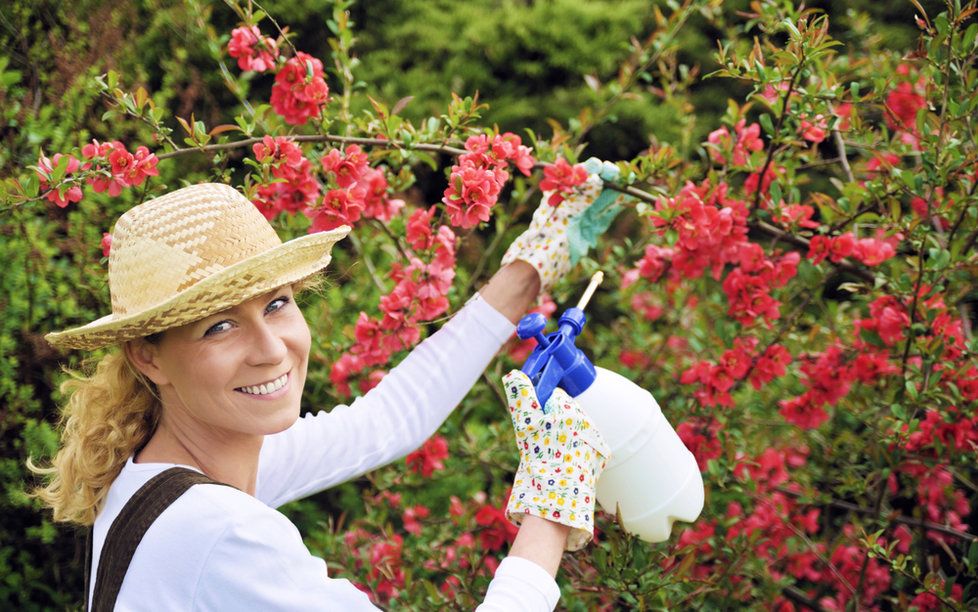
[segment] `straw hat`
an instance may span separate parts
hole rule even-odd
[[[57,348],[93,349],[145,336],[200,319],[282,286],[310,276],[329,265],[333,245],[349,233],[350,227],[343,226],[330,231],[310,234],[283,244],[272,227],[252,203],[232,187],[220,184],[200,184],[177,190],[134,207],[120,217],[114,229],[108,272],[113,313],[83,326],[45,335],[46,339]]]

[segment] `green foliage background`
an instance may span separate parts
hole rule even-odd
[[[684,145],[690,154],[723,113],[726,98],[736,96],[733,81],[688,79],[693,105],[664,91],[659,96],[621,97],[599,122],[593,113],[607,101],[588,81],[609,82],[629,53],[629,39],[645,37],[652,28],[654,2],[636,0],[579,2],[574,0],[466,2],[439,0],[373,0],[354,5],[361,88],[389,104],[413,95],[403,115],[415,120],[443,111],[453,91],[465,96],[476,92],[491,105],[484,122],[523,134],[526,129],[547,137],[560,126],[596,125],[589,133],[587,153],[614,160],[632,157],[652,140],[675,142],[688,132]],[[0,179],[36,162],[39,149],[52,154],[96,139],[152,144],[152,131],[135,121],[101,117],[105,107],[92,79],[112,68],[151,93],[155,104],[182,118],[194,114],[210,125],[223,122],[241,109],[241,101],[223,85],[221,63],[236,71],[223,54],[222,42],[238,19],[223,3],[199,1],[62,2],[13,0],[0,5]],[[23,464],[29,455],[44,459],[56,449],[57,392],[52,386],[64,357],[53,352],[39,334],[100,317],[108,296],[98,243],[114,219],[146,194],[137,190],[116,198],[89,193],[79,205],[64,209],[46,206],[44,215],[0,215],[0,465],[0,608],[26,610],[76,607],[81,589],[82,540],[74,531],[55,526],[23,492],[31,481]],[[877,37],[881,45],[904,50],[914,38],[912,5],[862,1],[845,3],[813,2],[832,16],[833,36],[846,43]],[[296,45],[317,56],[327,56],[325,20],[333,3],[323,0],[301,3],[282,0],[266,3],[268,12],[298,32]],[[716,69],[711,56],[723,31],[694,18],[681,32],[682,63],[704,74]],[[299,527],[314,527],[334,502],[357,498],[355,483],[293,508]],[[210,161],[192,156],[161,165],[158,184],[175,186],[201,178]],[[445,180],[438,173],[420,187],[426,199],[438,198]],[[267,98],[267,79],[241,97]],[[338,290],[327,294],[326,307],[343,304]],[[746,2],[727,2],[728,15],[748,7]],[[353,264],[339,259],[338,276]],[[940,3],[923,3],[934,11]],[[871,17],[873,32],[864,30]]]

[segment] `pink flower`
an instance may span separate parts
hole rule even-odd
[[[575,187],[585,182],[588,176],[587,172],[581,164],[570,165],[562,156],[552,164],[544,168],[544,178],[539,184],[541,191],[552,192],[547,201],[550,206],[558,206]]]
[[[720,428],[720,423],[712,417],[708,418],[693,417],[689,420],[681,423],[676,427],[676,432],[685,445],[696,458],[699,469],[704,472],[710,460],[720,457],[722,451],[718,435]]]
[[[364,202],[363,215],[368,218],[375,218],[384,222],[389,222],[406,203],[400,199],[393,199],[388,197],[388,182],[385,174],[382,170],[368,167],[361,175],[357,183],[358,188],[362,190]]]
[[[868,266],[877,266],[896,255],[895,247],[903,236],[899,233],[889,238],[881,238],[879,233],[876,238],[866,238],[858,240],[853,249],[853,257]]]
[[[436,208],[435,206],[431,206],[427,210],[420,208],[416,210],[412,213],[407,222],[406,229],[406,238],[413,249],[417,251],[426,250],[430,248],[434,242],[431,224]]]
[[[820,143],[826,138],[827,121],[823,115],[817,114],[811,121],[804,117],[800,122],[799,132],[804,139],[814,143]]]
[[[926,106],[926,101],[923,96],[916,92],[912,83],[905,81],[889,92],[886,96],[884,117],[888,126],[892,129],[904,130],[912,133],[916,133],[916,116],[918,111]]]
[[[285,137],[275,137],[265,136],[261,142],[253,144],[253,151],[257,161],[269,165],[272,176],[282,180],[258,186],[254,203],[267,219],[272,220],[281,212],[294,213],[311,209],[320,194],[320,186],[313,174],[311,162],[303,156],[301,149],[296,143]]]
[[[322,205],[313,211],[313,222],[309,232],[327,231],[345,225],[351,225],[361,218],[363,210],[363,203],[352,198],[347,190],[341,189],[334,189],[324,194]]]
[[[342,188],[347,188],[357,183],[370,166],[366,155],[359,146],[354,144],[347,146],[344,155],[337,149],[333,149],[321,158],[321,165],[324,172],[331,173],[335,176],[336,184]]]
[[[802,228],[813,229],[819,227],[819,223],[811,219],[814,213],[814,208],[807,205],[793,204],[789,204],[773,214],[772,219],[776,222],[788,228]]]
[[[301,125],[319,114],[322,108],[329,100],[329,89],[324,79],[322,64],[320,60],[300,51],[293,57],[289,59],[276,75],[272,90],[270,103],[274,110],[284,118],[286,122],[292,125]]]
[[[299,166],[303,159],[302,149],[293,141],[286,136],[274,137],[266,135],[261,142],[254,144],[252,148],[256,161],[263,163],[267,162],[276,167],[283,166],[295,168]]]
[[[423,527],[420,519],[427,518],[430,514],[430,509],[423,505],[414,505],[416,506],[406,508],[402,515],[404,530],[416,536],[420,535]]]
[[[42,190],[51,189],[46,195],[47,199],[61,208],[65,208],[70,203],[82,200],[83,194],[81,187],[76,184],[70,184],[66,187],[58,186],[50,187],[49,182],[54,171],[61,159],[68,159],[63,180],[79,170],[81,162],[73,156],[56,153],[51,160],[42,154],[38,161],[38,167],[36,172],[40,180],[40,186]]]
[[[755,389],[759,389],[765,384],[776,378],[783,376],[786,372],[786,366],[791,362],[792,357],[789,351],[781,345],[775,344],[767,349],[764,354],[758,360],[750,374],[750,382]]]
[[[119,195],[124,187],[141,185],[149,177],[158,175],[158,158],[143,146],[137,147],[135,154],[129,153],[121,142],[100,143],[94,140],[82,148],[82,154],[87,160],[81,169],[93,172],[92,176],[87,180],[96,192],[107,192],[113,196]]]
[[[233,29],[228,46],[228,53],[232,58],[237,58],[239,68],[244,71],[263,72],[274,68],[278,52],[276,41],[269,37],[263,37],[257,26],[244,26]]]
[[[786,421],[803,429],[813,429],[818,427],[828,419],[828,414],[820,407],[814,403],[808,394],[804,394],[798,397],[779,401],[780,410],[779,411]]]
[[[102,250],[103,257],[109,258],[111,248],[112,240],[112,235],[107,232],[103,232],[103,234],[100,245]]]
[[[451,224],[463,228],[470,228],[490,219],[490,208],[495,205],[503,183],[495,171],[477,166],[467,164],[463,166],[453,165],[449,187],[445,190],[443,199]]]
[[[667,268],[674,252],[672,248],[664,248],[651,244],[646,247],[643,257],[638,261],[637,266],[639,275],[653,283],[659,280],[659,279]]]
[[[828,257],[831,245],[831,237],[823,235],[814,235],[809,242],[809,249],[807,258],[812,260],[813,265],[817,265]]]
[[[751,152],[759,151],[763,149],[763,142],[760,136],[760,126],[757,122],[745,127],[746,121],[742,119],[734,126],[737,137],[737,141],[734,146],[732,159],[734,164],[740,166],[747,165]]]

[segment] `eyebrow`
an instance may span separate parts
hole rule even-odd
[[[227,309],[211,314],[197,321],[198,324],[203,324],[206,322],[228,316],[232,314],[242,306],[244,302],[241,302]],[[288,285],[282,285],[284,286],[277,287],[263,294],[257,295],[245,301],[260,300],[260,299],[269,300],[278,297],[279,292],[283,291]]]

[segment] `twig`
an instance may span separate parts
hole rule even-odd
[[[449,154],[458,156],[468,152],[463,149],[448,146],[420,143],[407,148],[400,141],[374,138],[350,137],[327,134],[320,135],[298,135],[288,136],[289,139],[298,142],[334,142],[344,144],[353,144],[401,149],[402,147],[414,150]],[[167,153],[160,154],[156,157],[161,160],[183,155],[195,153],[207,153],[246,147],[263,141],[261,137],[253,137],[236,141],[198,147],[181,148]]]
[[[854,183],[855,179],[847,158],[845,144],[841,135],[838,129],[834,128],[832,131],[833,136],[838,152],[838,159],[843,168],[847,178],[850,183]]]
[[[350,238],[350,244],[357,255],[364,263],[372,280],[381,293],[386,293],[387,290],[381,280],[372,261],[366,255],[363,251],[361,244],[355,233],[352,233],[347,236]]]
[[[806,59],[803,54],[798,64],[793,72],[787,89],[782,100],[782,108],[777,120],[771,142],[768,143],[768,149],[765,161],[758,176],[758,187],[755,195],[753,209],[758,209],[762,195],[765,175],[773,161],[774,152],[775,150],[774,141],[779,133],[782,126],[790,105],[790,97],[793,93],[796,81],[805,63]]]
[[[786,598],[813,610],[817,612],[822,612],[824,609],[814,600],[805,595],[801,590],[791,585],[783,587],[782,591]]]
[[[500,402],[503,406],[508,407],[509,403],[506,397],[500,390],[495,383],[484,370],[481,375],[482,378],[486,383],[493,391],[496,395]]]
[[[812,541],[797,527],[789,521],[783,522],[796,536],[800,538],[815,556],[823,563],[827,566],[832,573],[851,594],[855,595],[855,591],[849,581],[844,577],[830,560],[824,557]]]
[[[978,536],[925,520],[913,518],[895,514],[887,514],[886,520],[893,523],[898,523],[915,527],[919,527],[953,536],[969,541],[978,541]],[[873,509],[837,499],[830,498],[826,500],[816,500],[810,504],[822,507],[833,507],[861,514],[868,515],[875,514]],[[798,498],[802,497],[801,493],[778,487],[776,491]]]

